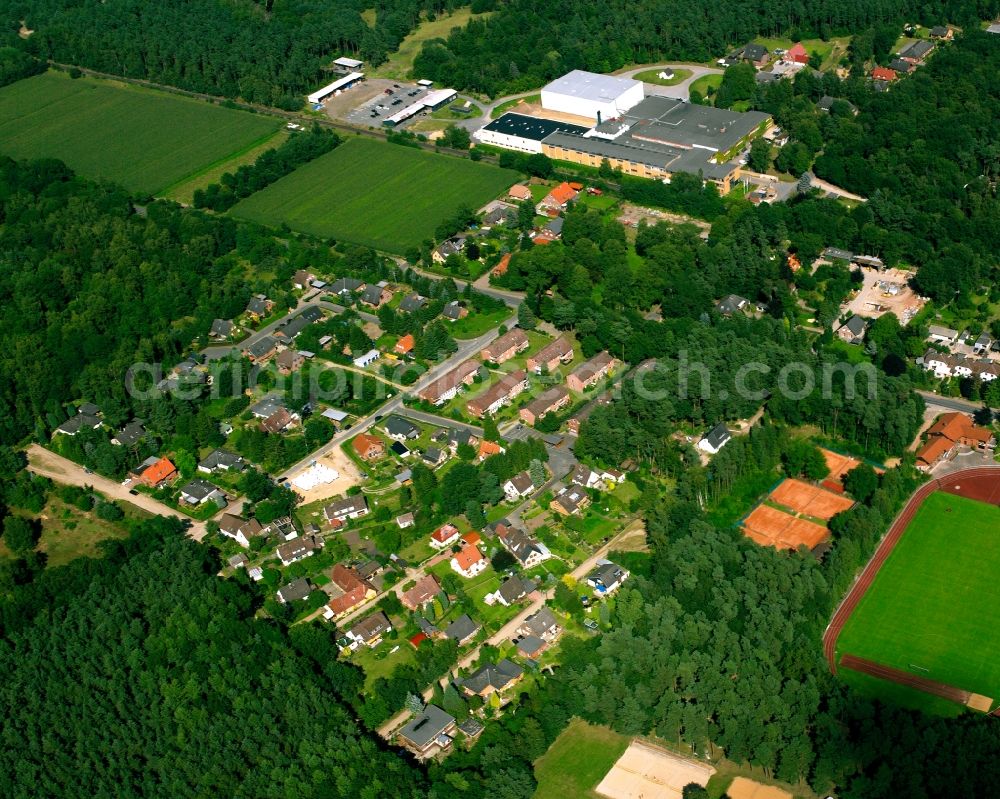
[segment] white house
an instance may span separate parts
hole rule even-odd
[[[466,543],[459,552],[455,554],[450,561],[450,565],[453,571],[466,578],[471,578],[479,574],[487,568],[488,561],[476,546],[472,544]]]
[[[528,471],[525,470],[505,482],[502,487],[508,500],[513,501],[529,495],[536,489]]]
[[[731,439],[731,434],[724,424],[720,423],[713,428],[698,442],[697,448],[709,454],[715,454],[723,448]]]
[[[429,543],[432,548],[439,550],[445,549],[450,546],[458,540],[461,534],[457,527],[450,524],[446,524],[436,530],[431,534]]]
[[[609,595],[618,589],[628,578],[630,574],[626,569],[605,559],[598,560],[598,565],[586,578],[587,584],[592,587],[595,593],[601,596]]]

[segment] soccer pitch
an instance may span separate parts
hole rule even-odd
[[[108,179],[136,192],[159,194],[186,178],[237,155],[272,135],[282,124],[280,120],[157,91],[86,78],[73,80],[63,73],[50,72],[16,82],[0,89],[0,153],[19,159],[54,158],[62,160],[82,177]]]
[[[369,139],[351,138],[331,152],[320,157],[233,207],[232,215],[274,227],[283,223],[300,232],[356,243],[399,254],[434,237],[437,226],[464,205],[477,209],[514,183],[519,175],[512,171],[464,159]]]
[[[996,573],[1000,562],[1000,507],[941,492],[934,492],[923,503],[840,634],[837,655],[852,654],[935,681],[1000,700],[1000,642],[996,636],[1000,619],[1000,585]],[[912,692],[842,669],[839,674],[869,694],[874,691],[890,700]],[[928,696],[926,701],[905,702],[930,710],[941,705],[941,700]]]

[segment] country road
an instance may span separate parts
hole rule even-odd
[[[128,488],[115,481],[94,473],[87,473],[83,467],[36,444],[32,444],[27,448],[28,469],[34,473],[60,483],[82,487],[89,486],[110,499],[129,503],[154,515],[172,516],[190,522],[190,527],[187,533],[189,537],[200,542],[207,532],[205,523],[192,520],[174,509],[143,493],[131,495]]]

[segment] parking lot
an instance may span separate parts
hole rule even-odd
[[[337,109],[338,117],[356,125],[379,126],[387,118],[393,115],[427,95],[429,89],[414,84],[384,79],[370,79],[365,82],[364,98],[358,103],[359,94],[352,98],[354,101],[349,109]]]

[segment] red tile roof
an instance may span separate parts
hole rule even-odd
[[[809,55],[801,42],[799,42],[792,46],[787,52],[786,57],[790,60],[799,63],[808,63]]]
[[[454,559],[462,571],[466,571],[473,565],[484,559],[483,555],[475,545],[466,543],[463,547],[454,557]]]
[[[551,190],[546,199],[550,199],[560,205],[566,204],[574,199],[577,195],[577,191],[567,182],[563,182]]]
[[[415,347],[415,340],[413,334],[408,334],[399,339],[395,346],[395,351],[402,354],[407,354]]]
[[[168,458],[162,458],[154,464],[148,467],[141,475],[142,479],[152,485],[155,485],[163,481],[172,476],[176,473],[176,468]]]
[[[875,67],[872,71],[871,75],[874,79],[891,81],[896,79],[897,73],[892,69],[885,67]]]
[[[446,524],[433,532],[431,538],[443,544],[454,536],[458,532],[457,528],[450,524]]]

